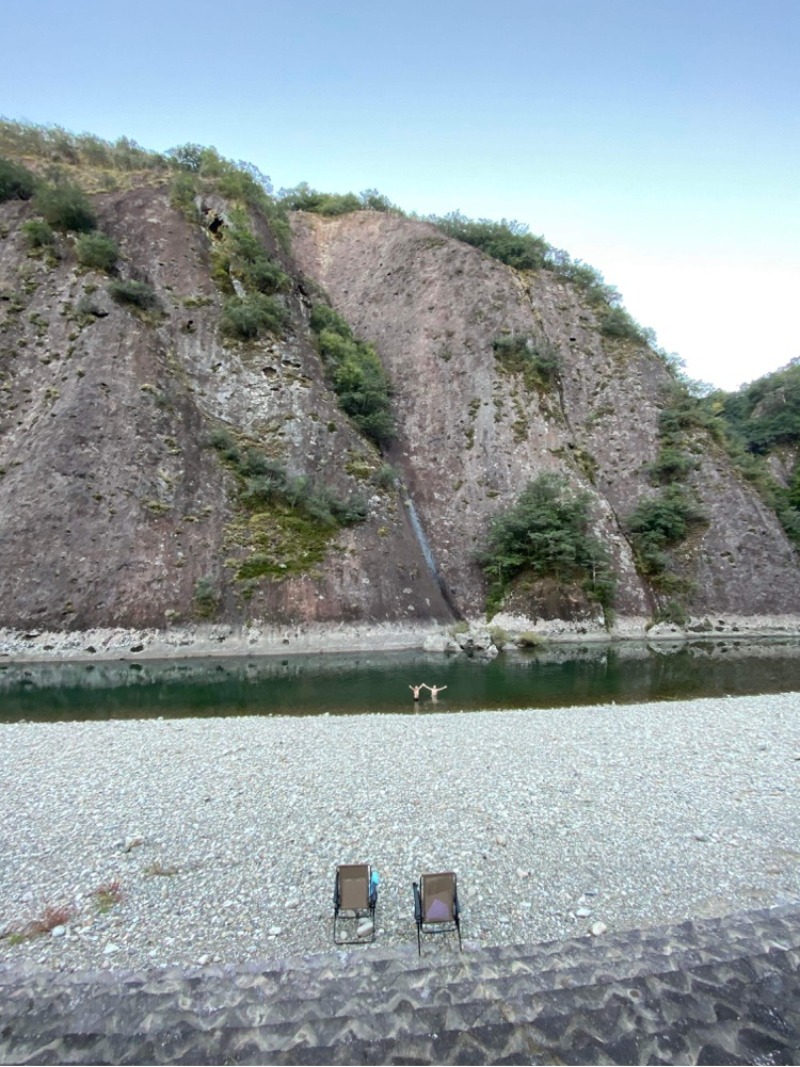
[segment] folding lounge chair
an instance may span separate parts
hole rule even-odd
[[[418,941],[418,951],[421,956],[421,933],[441,933],[458,932],[459,948],[463,951],[461,936],[456,874],[451,871],[433,874],[423,874],[418,883],[413,883],[413,887]]]
[[[352,944],[375,940],[375,911],[377,900],[377,873],[373,871],[369,864],[339,865],[336,871],[334,893],[333,939],[336,944]],[[349,919],[355,921],[357,930],[359,921],[368,915],[372,924],[370,937],[341,938],[337,936],[339,924]],[[340,916],[340,912],[349,912],[348,916]]]

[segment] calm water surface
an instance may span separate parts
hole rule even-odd
[[[687,698],[800,691],[800,639],[737,641],[725,639],[678,643],[557,646],[529,653],[505,652],[493,661],[419,652],[330,654],[168,661],[121,661],[97,663],[32,664],[0,663],[0,721],[56,721],[123,718],[289,714],[293,715],[459,711],[655,701]],[[423,682],[448,687],[434,704],[425,691],[419,705],[413,702],[408,684]]]

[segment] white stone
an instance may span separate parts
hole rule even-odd
[[[596,921],[598,922],[593,923],[590,929],[591,934],[594,936],[599,936],[607,932],[608,928],[606,924],[600,921]]]

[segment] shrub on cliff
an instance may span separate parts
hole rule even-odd
[[[290,288],[290,278],[270,257],[260,240],[249,230],[246,217],[243,212],[235,212],[233,219],[233,224],[226,233],[225,241],[230,270],[234,276],[239,277],[246,287],[268,295]]]
[[[612,306],[603,310],[600,319],[600,331],[607,336],[627,339],[639,342],[645,342],[647,338],[643,329],[622,306]]]
[[[287,313],[284,307],[273,297],[257,292],[242,297],[234,296],[226,301],[223,309],[220,326],[222,333],[233,339],[249,341],[254,340],[266,333],[279,336],[286,324]]]
[[[79,263],[87,268],[110,273],[114,268],[119,255],[118,247],[112,238],[100,232],[92,232],[80,235],[76,243],[76,255]]]
[[[34,194],[36,186],[36,178],[27,168],[4,157],[0,157],[0,201],[4,201],[17,199],[22,200],[29,200]]]
[[[22,225],[22,232],[29,248],[35,250],[50,249],[56,246],[56,236],[51,226],[42,219],[31,219]]]
[[[85,233],[92,231],[96,226],[96,216],[88,198],[80,187],[68,181],[60,181],[54,184],[47,183],[40,186],[33,200],[34,209],[55,229]]]
[[[563,477],[545,472],[528,484],[512,507],[496,515],[490,523],[487,547],[478,557],[491,584],[490,603],[498,606],[510,582],[522,572],[528,572],[537,578],[553,577],[560,581],[581,584],[585,592],[607,608],[613,600],[616,582],[605,547],[590,531],[589,493],[569,491]]]
[[[537,342],[532,338],[523,335],[503,334],[492,343],[495,358],[500,367],[507,372],[521,374],[528,389],[547,391],[558,383],[560,372],[560,363],[557,349],[545,341]]]
[[[348,324],[330,307],[319,304],[314,306],[310,319],[311,328],[317,334],[319,350],[341,407],[363,433],[380,446],[389,442],[394,437],[395,427],[391,407],[389,379],[373,346],[355,338]]]
[[[235,474],[239,483],[239,500],[248,511],[257,512],[269,509],[277,504],[284,504],[303,513],[317,524],[327,527],[355,525],[366,520],[368,513],[367,502],[359,495],[341,498],[328,488],[304,476],[291,476],[283,465],[254,447],[240,447],[228,430],[218,429],[209,436],[208,444],[217,451],[223,461]]]
[[[632,540],[640,570],[658,584],[668,573],[669,559],[666,550],[676,546],[686,539],[692,530],[708,524],[708,517],[692,497],[687,489],[677,483],[671,483],[655,496],[640,502],[627,519],[626,526]]]
[[[281,201],[287,209],[292,211],[299,210],[330,216],[341,215],[361,210],[363,205],[359,197],[352,193],[340,194],[322,193],[310,187],[305,181],[293,188],[280,190],[279,196]]]
[[[497,222],[486,219],[472,220],[457,211],[441,217],[431,216],[427,219],[449,236],[465,242],[516,269],[525,270],[540,270],[548,265],[549,246],[543,237],[530,234],[527,226],[518,222],[503,220]]]
[[[146,283],[129,279],[111,282],[108,286],[108,291],[112,298],[119,304],[132,306],[144,310],[149,310],[155,308],[157,304],[157,298],[154,290]]]

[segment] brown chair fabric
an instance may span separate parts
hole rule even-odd
[[[370,867],[366,863],[356,865],[342,865],[338,867],[340,894],[340,909],[346,911],[367,909],[371,906],[369,900],[370,878]]]
[[[426,923],[453,922],[455,917],[456,876],[452,871],[435,874],[423,874],[420,879],[420,890],[422,906],[422,919]]]

